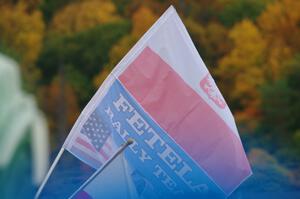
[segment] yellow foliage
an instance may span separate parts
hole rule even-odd
[[[157,18],[154,14],[149,8],[141,6],[132,16],[133,27],[132,34],[135,36],[139,36],[146,32],[151,26],[155,21]]]
[[[25,3],[21,2],[14,6],[8,5],[4,5],[0,7],[0,11],[1,15],[0,20],[0,40],[6,45],[14,50],[20,54],[22,58],[22,64],[24,66],[33,64],[36,60],[39,53],[41,49],[44,32],[45,27],[43,22],[42,15],[38,10],[33,11],[30,13],[27,12],[27,7]]]
[[[37,8],[40,4],[42,0],[1,0],[0,2],[0,6],[5,5],[14,5],[20,3],[26,4],[28,12],[29,11],[31,11]]]
[[[137,41],[140,36],[148,30],[155,21],[157,17],[156,17],[150,9],[146,7],[140,7],[133,15],[132,17],[133,27],[131,34],[129,35],[124,36],[118,43],[113,46],[109,53],[110,61],[105,67],[106,68],[102,71],[95,77],[94,82],[95,87],[99,87],[106,77],[115,66],[126,54],[130,49]]]
[[[268,6],[265,12],[263,12],[258,21],[261,28],[270,36],[275,37],[279,39],[285,40],[286,42],[293,41],[299,41],[299,37],[291,38],[293,36],[299,35],[299,29],[300,11],[299,13],[300,5],[300,1],[290,0],[279,0]],[[291,40],[295,38],[297,40]]]
[[[59,33],[68,34],[80,31],[85,29],[90,28],[98,24],[102,24],[119,20],[120,18],[117,13],[116,9],[114,5],[111,1],[103,0],[87,0],[83,1],[79,1],[74,3],[69,4],[65,7],[56,13],[51,23],[51,31]]]
[[[266,44],[261,34],[255,25],[250,20],[245,20],[233,26],[235,27],[229,32],[229,36],[232,40],[234,45],[233,49],[220,61],[220,65],[216,72],[223,82],[222,87],[230,101],[238,101],[242,107],[242,112],[249,110],[250,117],[256,115],[256,111],[252,110],[258,110],[259,100],[259,93],[258,88],[263,84],[264,80],[263,60]]]
[[[137,41],[140,36],[148,30],[155,21],[157,17],[156,17],[150,9],[145,7],[140,7],[133,15],[132,20],[133,24],[133,28],[131,34],[129,35],[124,36],[116,45],[114,45],[110,52],[110,68],[113,68],[129,50]]]
[[[230,62],[232,63],[237,62],[241,67],[255,64],[260,61],[265,47],[265,42],[261,34],[255,25],[249,20],[245,20],[240,23],[239,23],[230,31],[229,36],[233,41],[234,43],[234,48],[227,59],[226,58],[222,60],[223,64],[228,65],[230,65]]]
[[[269,64],[270,78],[275,79],[279,79],[282,75],[285,70],[283,67],[286,60],[291,58],[294,53],[300,50],[300,29],[299,25],[300,17],[300,1],[290,0],[278,0],[268,6],[265,12],[264,11],[258,20],[259,25],[267,40],[268,44],[267,64]]]

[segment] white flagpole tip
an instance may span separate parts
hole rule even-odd
[[[130,145],[134,143],[134,139],[130,138],[127,140],[127,145]]]

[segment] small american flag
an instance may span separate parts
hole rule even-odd
[[[98,168],[110,158],[117,148],[115,144],[112,139],[110,130],[108,126],[94,111],[89,117],[82,127],[80,131],[77,135],[79,135],[75,138],[75,142],[71,148],[71,152],[76,154],[79,158],[94,168]]]

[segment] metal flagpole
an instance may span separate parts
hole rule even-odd
[[[47,174],[39,188],[34,198],[34,199],[38,199],[48,180],[57,164],[60,158],[65,150],[65,149],[66,148],[62,147],[59,152],[51,166],[48,172],[47,173]]]
[[[114,160],[117,156],[123,152],[126,148],[127,147],[133,143],[134,141],[133,139],[129,138],[118,150],[105,164],[101,167],[86,181],[67,199],[69,199],[73,198],[79,191],[83,189],[100,173]]]

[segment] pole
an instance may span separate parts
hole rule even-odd
[[[40,195],[46,184],[53,171],[57,164],[65,149],[62,147],[59,152],[50,168],[47,174],[39,188],[34,198],[34,199],[38,199],[40,196]]]
[[[130,138],[117,150],[119,151],[115,152],[113,156],[101,167],[86,181],[67,199],[71,199],[78,194],[78,192],[86,187],[92,180],[96,178],[96,176],[104,170],[117,156],[123,152],[126,148],[127,147],[133,143],[134,141],[134,140]]]

